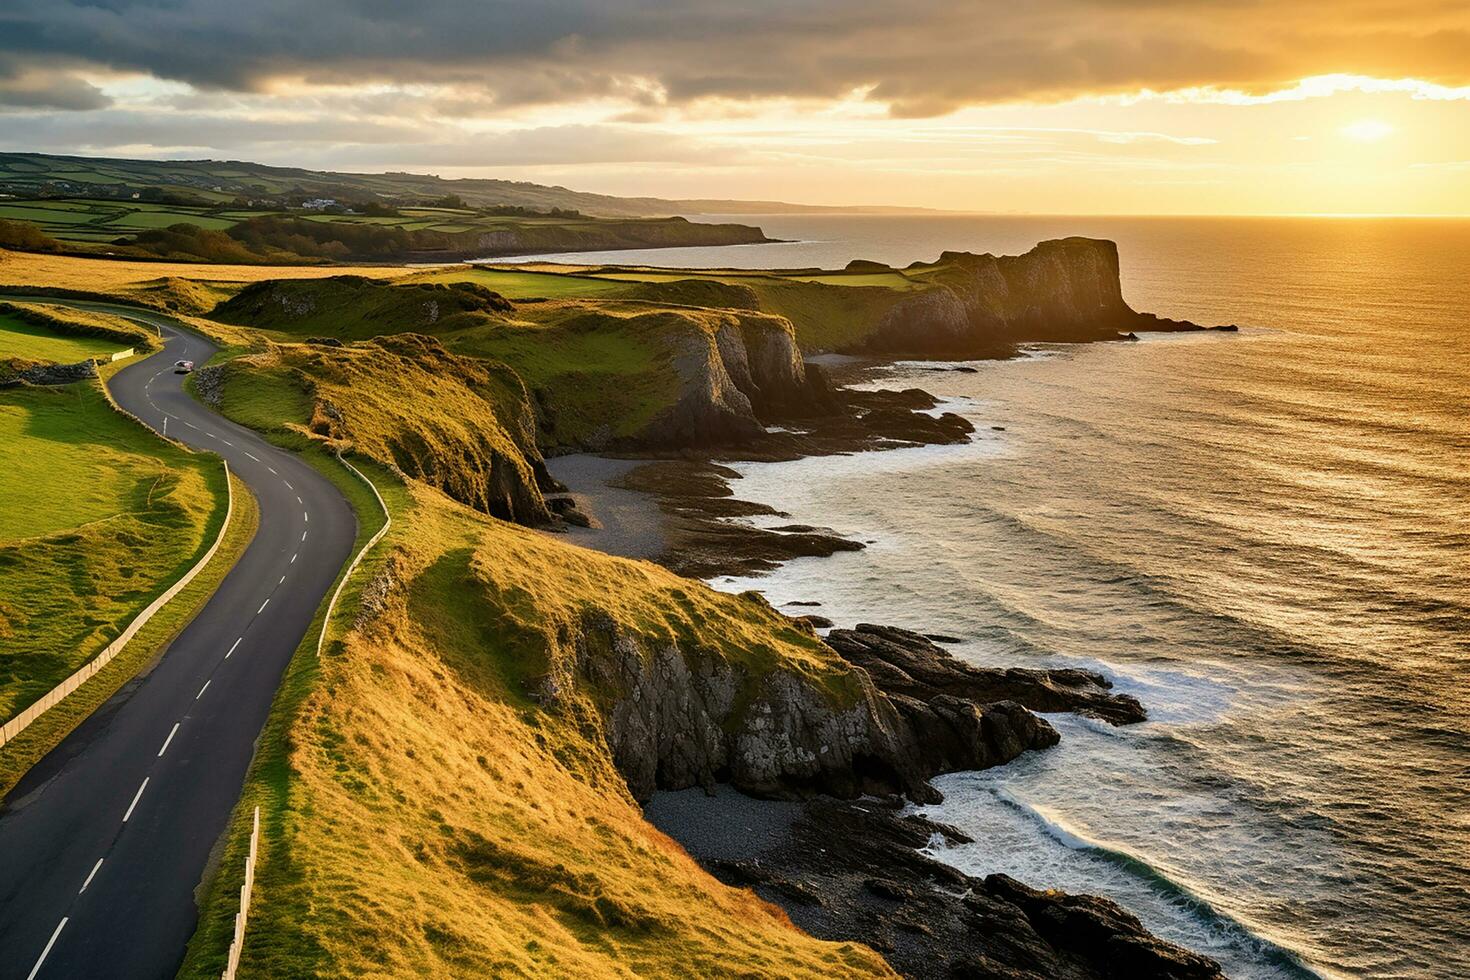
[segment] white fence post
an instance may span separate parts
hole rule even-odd
[[[245,869],[245,878],[240,890],[240,911],[236,914],[233,938],[227,957],[226,967],[222,974],[222,980],[235,980],[239,965],[252,894],[258,853],[260,826],[260,808],[256,806],[253,813],[253,821]]]

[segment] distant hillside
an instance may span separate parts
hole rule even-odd
[[[149,191],[194,199],[188,203],[227,204],[243,199],[284,206],[315,198],[409,204],[437,201],[453,195],[470,207],[514,206],[543,211],[558,209],[605,217],[654,217],[697,214],[747,214],[797,212],[891,212],[893,208],[833,208],[768,201],[697,199],[624,198],[526,182],[491,179],[443,179],[436,176],[403,173],[359,174],[269,166],[247,162],[202,160],[182,161],[136,160],[23,153],[0,153],[0,192],[27,197],[43,196],[129,197]]]

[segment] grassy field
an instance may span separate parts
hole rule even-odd
[[[54,389],[13,389],[0,394],[0,519],[0,695],[0,718],[9,718],[58,683],[108,643],[134,615],[192,565],[216,537],[225,509],[224,475],[218,459],[187,452],[161,440],[110,406],[95,381]]]
[[[308,645],[299,652],[277,701],[183,970],[182,977],[218,976],[228,942],[250,808],[262,808],[263,845],[241,974],[261,976],[710,976],[731,974],[802,977],[889,975],[880,958],[862,945],[823,943],[795,929],[778,909],[709,877],[676,845],[646,823],[607,754],[594,692],[571,690],[561,707],[540,707],[525,696],[523,683],[575,654],[566,638],[588,613],[606,613],[651,644],[673,640],[762,668],[778,663],[820,677],[836,674],[828,652],[769,608],[679,578],[653,565],[610,558],[476,514],[421,486],[404,486],[373,470],[385,486],[395,525],[337,621],[342,627],[319,662]],[[365,615],[356,598],[362,582],[381,576],[393,586]]]
[[[203,313],[234,293],[241,284],[273,279],[310,279],[349,274],[379,278],[403,277],[407,271],[402,266],[378,265],[314,267],[310,266],[221,265],[84,258],[19,252],[0,249],[0,290],[23,291],[27,288],[61,289],[97,295],[135,304],[187,313]]]
[[[128,346],[117,341],[95,336],[79,336],[59,334],[41,325],[0,310],[0,358],[14,357],[29,360],[62,363],[72,363],[96,356],[106,357]]]
[[[246,484],[232,474],[234,509],[229,527],[220,548],[206,569],[151,618],[115,659],[60,703],[47,711],[0,749],[0,799],[7,795],[24,774],[152,660],[203,607],[248,546],[258,527],[258,507]]]
[[[569,303],[536,308],[534,318],[462,330],[444,337],[452,351],[506,363],[523,378],[527,386],[540,391],[547,408],[541,420],[545,438],[551,445],[584,445],[636,435],[660,410],[670,407],[679,396],[679,381],[672,367],[667,338],[678,329],[697,329],[676,314],[666,316],[637,309],[602,310]]]
[[[486,287],[510,299],[614,297],[627,290],[619,283],[600,278],[465,266],[456,266],[413,275],[412,281],[452,283],[459,282],[472,282]]]
[[[714,245],[765,240],[757,228],[734,224],[691,223],[683,219],[647,218],[598,218],[573,214],[542,215],[496,213],[494,209],[411,209],[394,216],[377,216],[317,210],[288,206],[300,198],[282,200],[250,211],[208,204],[153,204],[124,196],[63,198],[43,196],[0,201],[0,218],[31,222],[51,238],[87,252],[245,261],[239,250],[219,251],[219,245],[174,236],[170,245],[137,241],[138,233],[187,225],[211,231],[225,231],[251,221],[242,238],[259,237],[266,219],[300,220],[315,225],[344,225],[338,235],[357,246],[341,245],[342,252],[316,251],[281,236],[273,237],[277,250],[258,251],[262,261],[291,261],[280,249],[301,252],[300,259],[309,263],[345,255],[429,258],[440,255],[471,256],[672,245]],[[0,185],[8,173],[0,168]],[[206,196],[190,193],[190,201]],[[74,175],[60,175],[72,182]]]

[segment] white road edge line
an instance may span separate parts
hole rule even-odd
[[[258,609],[257,614],[258,616],[264,609],[268,604],[269,600],[269,596],[266,599]]]
[[[145,789],[151,777],[145,777],[134,797],[123,818],[123,823],[127,822],[131,816]]]
[[[207,680],[196,695],[196,700],[200,699],[207,689],[211,682],[211,680]]]
[[[86,878],[78,894],[83,894],[104,862],[104,858],[99,858]]]
[[[172,739],[180,727],[180,723],[175,723],[165,741],[159,751],[156,757],[162,757],[171,742]]]
[[[244,637],[240,637],[234,642],[225,656],[227,660],[230,656],[240,644]]]
[[[53,947],[62,930],[69,920],[69,917],[63,917],[53,933],[50,939],[29,974],[26,980],[34,980],[47,956]]]

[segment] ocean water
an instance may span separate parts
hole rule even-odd
[[[840,626],[869,620],[964,637],[955,654],[984,664],[1079,665],[1100,670],[1148,706],[1151,721],[1127,729],[1057,714],[1062,745],[996,770],[940,778],[946,801],[928,812],[969,832],[977,843],[933,852],[970,873],[1006,872],[1032,884],[1111,895],[1162,935],[1219,958],[1233,977],[1337,976],[1443,978],[1470,976],[1470,241],[1470,221],[774,216],[754,220],[795,244],[596,255],[593,260],[722,266],[840,266],[854,256],[904,264],[947,248],[1015,252],[1043,238],[1086,233],[1119,241],[1126,297],[1139,309],[1206,322],[1240,322],[1240,335],[1146,335],[1141,344],[1035,346],[1013,361],[975,363],[978,374],[936,373],[921,364],[895,364],[875,384],[929,388],[978,426],[971,445],[744,466],[736,493],[871,543],[865,551],[795,561],[759,579],[717,581],[723,589],[762,588],[775,603],[816,599]]]

